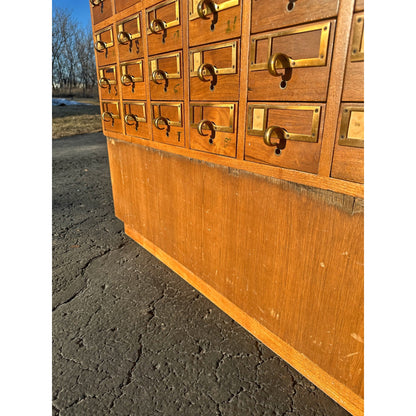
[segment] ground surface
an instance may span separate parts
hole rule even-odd
[[[350,415],[299,374],[170,270],[123,233],[123,224],[114,217],[105,137],[98,133],[77,136],[53,141],[53,415],[88,415],[241,416],[270,415],[291,416],[345,416]]]
[[[85,99],[77,98],[73,100],[83,104],[77,105],[64,105],[52,106],[52,138],[55,139],[75,135],[86,133],[102,132],[102,128],[99,103],[98,99]]]

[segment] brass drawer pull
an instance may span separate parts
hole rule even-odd
[[[99,79],[98,83],[101,88],[108,88],[108,92],[112,91],[111,90],[111,86],[116,84],[116,81],[114,80],[110,80],[107,78],[103,77]],[[117,95],[117,89],[118,88],[114,87],[115,95]]]
[[[99,5],[101,5],[99,4],[104,2],[104,0],[90,0],[91,5],[94,7]]]
[[[131,42],[132,38],[132,35],[129,33],[125,31],[120,31],[117,35],[117,39],[119,43],[125,45]]]
[[[207,20],[209,19],[208,14],[209,14],[208,10],[207,13],[204,8],[204,4],[211,12],[211,13],[215,14],[219,11],[219,7],[214,1],[210,0],[202,0],[198,2],[197,8],[197,12],[200,18]]]
[[[268,146],[272,147],[276,146],[275,153],[276,155],[280,155],[281,149],[282,151],[285,147],[286,139],[290,138],[289,137],[289,134],[286,129],[283,128],[278,126],[270,126],[265,130],[263,138],[264,143]],[[279,140],[280,141],[273,142],[271,141],[273,133],[276,133],[276,135]]]
[[[119,117],[119,116],[108,111],[104,111],[101,116],[103,121],[106,122],[107,122],[111,121],[112,125],[113,127],[114,125],[114,119],[118,119]],[[106,116],[110,117],[106,119]]]
[[[215,137],[215,123],[212,122],[208,120],[202,120],[198,123],[197,128],[197,130],[200,135],[203,136],[208,136],[208,134],[204,134],[202,130],[203,130],[204,124],[211,132],[211,134],[209,139],[209,143],[213,144],[213,140]]]
[[[107,48],[108,46],[106,42],[99,40],[95,42],[94,47],[96,51],[100,53],[104,52]]]
[[[128,74],[123,74],[121,77],[121,83],[126,86],[128,86],[132,84],[134,84],[134,77]]]
[[[139,124],[139,117],[133,114],[129,113],[130,114],[126,114],[124,118],[125,123],[130,126],[135,125],[135,129],[138,130]],[[129,121],[132,120],[132,122]]]
[[[204,70],[208,71],[212,78],[210,88],[213,89],[217,82],[217,70],[214,65],[207,63],[203,63],[198,67],[197,74],[199,79],[204,82],[208,82],[210,80],[205,78],[204,74]]]
[[[155,120],[154,118],[154,124],[156,128],[160,130],[165,130],[166,128],[166,136],[169,136],[170,128],[170,123],[169,119],[162,116],[158,116]],[[164,122],[163,123],[166,127],[167,128],[161,127],[159,126],[160,122]]]
[[[163,32],[165,36],[167,28],[167,23],[164,21],[160,19],[154,19],[150,22],[150,26],[149,27],[151,32],[155,34],[158,34],[159,32]]]
[[[291,68],[295,66],[296,65],[296,61],[292,59],[288,56],[282,53],[277,53],[269,57],[268,63],[267,65],[269,73],[274,76],[278,76],[280,75],[277,71],[277,69],[282,69]]]
[[[167,72],[160,69],[157,69],[152,72],[151,80],[157,84],[157,85],[161,85],[163,83],[159,82],[157,76],[160,75],[165,81],[165,85],[164,90],[167,91],[168,85],[168,76]]]

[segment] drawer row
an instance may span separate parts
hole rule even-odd
[[[237,147],[237,129],[238,103],[213,103],[190,101],[189,114],[185,116],[183,102],[173,102],[151,101],[150,106],[150,115],[147,114],[147,101],[122,101],[101,101],[104,132],[115,132],[125,134],[125,140],[134,142],[136,138],[152,140],[171,145],[185,147],[185,126],[190,125],[189,137],[191,149],[229,157],[236,157]],[[244,160],[312,173],[317,173],[320,155],[325,111],[325,103],[306,104],[302,103],[268,103],[248,102],[247,107],[247,123],[245,129]],[[357,182],[363,182],[361,161],[364,144],[364,108],[362,103],[342,103],[338,124],[336,145],[334,155],[332,176]]]
[[[99,85],[102,99],[118,98],[119,91],[117,87],[119,78],[123,99],[145,99],[146,82],[150,83],[151,99],[162,100],[183,100],[184,83],[189,77],[190,91],[190,98],[197,100],[238,100],[239,92],[241,64],[240,59],[240,39],[235,39],[189,49],[189,72],[185,78],[184,71],[184,57],[181,49],[172,52],[148,56],[146,60],[149,67],[147,81],[144,76],[144,63],[143,52],[133,59],[128,55],[130,47],[119,41],[119,59],[117,64],[114,42],[109,42],[112,38],[112,26],[99,34],[101,40],[97,41],[101,52],[97,53]],[[326,101],[336,20],[331,20],[296,27],[254,36],[250,39],[250,61],[248,67],[248,100],[270,101],[304,101],[319,102]],[[363,85],[364,64],[363,49],[363,13],[355,14],[353,29],[356,36],[351,36],[350,51],[346,74],[343,101],[364,101],[364,89],[356,86]],[[144,51],[139,41],[136,51]],[[360,40],[358,47],[354,44],[355,38]]]
[[[299,2],[295,0],[257,0],[252,2],[251,19],[251,33],[258,33],[304,23],[336,17],[338,13],[339,0],[303,0]],[[206,43],[207,35],[214,42],[240,36],[241,30],[242,0],[188,0],[188,18],[190,45],[197,45]],[[173,33],[177,30],[181,31],[181,8],[184,2],[177,0],[151,1],[147,0],[145,5],[143,0],[90,0],[93,26],[113,16],[128,9],[141,9],[145,16],[146,33],[151,34],[161,33],[165,38],[165,43],[169,43]],[[356,0],[355,11],[363,11],[363,0]]]

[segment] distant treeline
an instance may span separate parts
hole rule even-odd
[[[76,21],[68,10],[60,8],[55,8],[53,12],[52,33],[52,87],[54,96],[73,95],[94,96],[98,95],[92,32],[90,27],[81,27],[78,21]]]

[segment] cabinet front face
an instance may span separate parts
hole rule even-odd
[[[183,100],[184,81],[183,76],[182,52],[176,52],[163,55],[159,55],[149,58],[149,72],[150,94],[152,100]]]
[[[151,102],[152,112],[152,130],[153,140],[163,143],[183,147],[184,145],[183,109],[182,103],[168,102]]]
[[[115,45],[112,25],[106,28],[95,33],[94,40],[94,46],[96,53],[96,58],[97,66],[99,67],[116,63]]]
[[[249,100],[294,101],[326,101],[332,52],[333,40],[335,29],[335,21],[328,21],[309,25],[305,25],[264,34],[252,36],[250,43],[249,81],[248,96]]]
[[[151,127],[150,118],[147,117],[146,106],[146,102],[132,101],[124,101],[123,106],[123,117],[126,135],[132,136],[132,142],[134,142],[136,137],[141,138],[147,139],[151,139]]]
[[[344,101],[351,101],[364,102],[364,13],[355,13],[353,19],[350,41],[347,58],[347,62],[346,66],[344,84],[342,99]]]
[[[111,0],[90,0],[91,13],[93,22],[94,25],[112,16],[112,9]]]
[[[125,62],[120,63],[120,75],[121,87],[122,95],[123,99],[133,99],[142,100],[146,99],[146,86],[144,81],[143,70],[143,59],[139,59],[141,60]]]
[[[304,0],[300,1],[294,0],[254,0],[252,4],[251,33],[257,33],[310,22],[335,17],[338,12],[338,6],[339,0]]]
[[[146,9],[145,14],[145,21],[149,55],[153,55],[175,50],[182,49],[182,27],[180,17],[180,4],[179,0],[165,0],[152,7]]]
[[[120,109],[120,105],[119,101],[101,101],[101,116],[103,125],[104,135],[106,131],[112,132],[123,133],[123,127],[121,117]]]
[[[238,100],[240,90],[240,86],[239,82],[240,78],[238,70],[239,66],[239,41],[236,40],[190,49],[190,94],[191,100],[220,100],[229,101]]]
[[[195,46],[240,37],[241,35],[241,0],[189,0],[189,42],[190,46]]]
[[[190,144],[192,149],[213,153],[230,157],[236,157],[237,132],[236,117],[238,113],[238,107],[237,103],[219,103],[191,102],[190,105]]]
[[[363,103],[342,103],[338,122],[337,139],[335,144],[331,175],[332,177],[360,183],[364,183],[364,107]]]
[[[132,60],[143,57],[144,53],[143,46],[143,40],[141,32],[140,17],[140,13],[116,23],[117,44],[120,61],[125,61]]]
[[[273,165],[317,174],[319,162],[325,105],[321,104],[306,105],[293,103],[294,104],[281,103],[277,104],[263,103],[249,103],[248,107],[246,140],[245,145],[245,160]]]
[[[100,99],[118,99],[119,95],[117,81],[117,75],[116,66],[114,65],[112,66],[99,68],[98,72],[99,74],[98,79],[98,83],[100,95]]]

